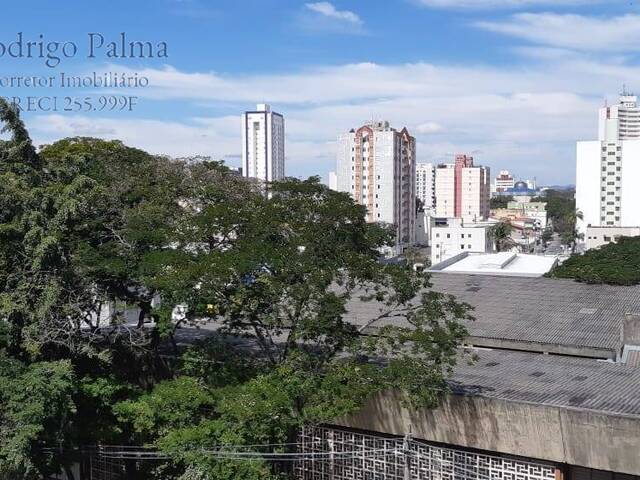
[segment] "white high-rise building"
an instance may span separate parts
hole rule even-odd
[[[284,120],[282,115],[272,111],[269,104],[258,104],[255,111],[247,111],[242,116],[242,166],[243,176],[258,179],[265,182],[270,182],[283,179],[285,175],[285,153]]]
[[[435,187],[436,217],[461,218],[468,222],[476,222],[485,220],[489,217],[490,209],[490,171],[488,167],[474,165],[472,157],[465,155],[456,155],[454,164],[439,164],[435,170]]]
[[[416,163],[416,196],[422,203],[425,210],[429,210],[435,208],[435,168],[433,164],[429,163]]]
[[[329,171],[329,188],[336,191],[338,190],[338,186],[337,188],[338,182],[337,175],[335,171],[331,171],[330,173]]]
[[[601,108],[599,119],[599,137],[597,141],[577,141],[576,156],[576,208],[582,215],[582,219],[577,219],[578,232],[586,236],[588,227],[633,227],[640,226],[640,187],[640,111],[636,97],[624,91],[617,106]]]
[[[410,135],[405,127],[400,132],[393,128],[385,120],[371,123],[338,136],[337,167],[337,190],[349,193],[356,203],[367,206],[367,222],[383,222],[395,225],[398,252],[415,241],[415,195],[416,156],[415,138]]]
[[[619,98],[619,104],[612,106],[606,106],[600,109],[599,114],[599,140],[605,142],[615,142],[619,140],[640,139],[640,108],[638,105],[636,96],[627,92],[625,88]]]

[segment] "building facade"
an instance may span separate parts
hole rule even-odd
[[[595,248],[599,248],[610,243],[615,243],[619,238],[623,236],[627,237],[640,236],[640,226],[638,227],[587,227],[585,237],[586,248],[587,250]]]
[[[577,142],[576,153],[576,207],[583,217],[577,221],[578,232],[585,236],[588,227],[631,227],[640,226],[640,190],[637,185],[640,179],[640,113],[635,96],[626,94],[621,96],[619,105],[612,107],[605,107],[600,110],[599,137],[597,141],[585,141]]]
[[[418,163],[416,166],[416,196],[422,203],[424,209],[433,209],[435,206],[435,168],[433,164],[429,163]]]
[[[264,182],[269,182],[281,180],[285,177],[285,157],[284,118],[281,114],[274,112],[268,104],[258,104],[255,111],[248,111],[243,114],[241,119],[242,129],[242,168],[243,176],[257,179]]]
[[[336,167],[337,190],[349,193],[355,202],[367,208],[367,221],[394,224],[396,231],[396,246],[400,252],[403,247],[413,244],[415,237],[416,205],[416,180],[416,149],[415,138],[411,136],[405,128],[400,131],[393,128],[385,120],[370,123],[339,136]]]
[[[514,187],[515,181],[514,177],[510,174],[508,170],[501,170],[498,176],[494,180],[493,188],[492,192],[502,192],[508,189],[512,189]]]
[[[490,171],[488,167],[474,166],[473,157],[465,155],[456,155],[455,163],[438,165],[435,171],[435,198],[436,204],[435,208],[437,217],[462,218],[466,221],[479,221],[486,220],[490,213]]]
[[[338,186],[337,188],[338,182],[337,175],[335,171],[331,171],[330,173],[329,171],[329,185],[328,185],[331,190],[338,190]]]
[[[491,252],[493,248],[493,244],[491,236],[491,225],[488,223],[465,223],[461,218],[433,218],[430,232],[431,238],[430,242],[431,248],[431,265],[435,265],[452,258],[462,253],[469,252],[482,253]]]
[[[606,142],[614,142],[622,140],[640,139],[640,108],[637,102],[637,97],[623,89],[617,105],[609,106],[605,106],[599,110],[599,140]]]

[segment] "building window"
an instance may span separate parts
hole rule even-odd
[[[464,245],[463,243],[460,247],[463,251],[464,249]]]

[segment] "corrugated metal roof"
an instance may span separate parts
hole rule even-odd
[[[450,382],[454,393],[472,395],[551,406],[597,411],[613,414],[640,416],[640,369],[621,364],[612,363],[595,360],[522,352],[491,350],[477,351],[480,360],[470,365],[462,359],[458,365]]]
[[[620,331],[625,313],[640,313],[640,287],[621,287],[601,285],[592,285],[566,280],[543,278],[509,277],[436,273],[432,275],[433,290],[454,295],[459,301],[468,303],[474,307],[473,315],[477,319],[466,326],[473,337],[535,343],[616,350],[620,348]],[[348,307],[350,320],[361,325],[371,319],[382,306],[373,302],[358,301],[352,301]],[[401,316],[381,321],[401,324],[405,321]]]

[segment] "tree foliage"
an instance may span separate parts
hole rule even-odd
[[[640,237],[620,237],[616,243],[611,243],[600,248],[590,250],[581,255],[574,255],[550,272],[550,276],[558,278],[571,278],[581,282],[596,284],[629,285],[640,284]]]
[[[502,221],[491,227],[491,235],[495,243],[495,247],[498,252],[504,251],[511,247],[515,244],[510,236],[512,231],[512,226],[510,222],[506,221]]]
[[[576,228],[577,220],[582,217],[582,214],[576,210],[575,195],[575,191],[571,190],[546,190],[544,197],[535,197],[532,201],[546,202],[546,207],[548,218],[551,224],[553,231],[558,234],[564,245],[570,245],[575,251],[575,245],[580,236]]]
[[[72,399],[74,388],[74,376],[70,361],[38,362],[28,365],[0,354],[0,479],[35,479],[46,473],[56,472],[62,460],[57,453],[56,447],[67,446],[69,426],[74,414],[74,405]]]
[[[491,197],[490,202],[490,207],[492,210],[497,209],[504,209],[508,207],[509,202],[513,201],[513,196],[496,195],[496,196]]]
[[[64,139],[36,152],[16,111],[0,100],[0,117],[11,137],[0,144],[0,446],[0,475],[38,476],[69,465],[71,457],[45,453],[55,444],[63,454],[70,447],[95,443],[148,444],[165,452],[171,460],[139,472],[139,478],[268,478],[272,473],[268,464],[215,460],[205,450],[223,445],[290,444],[303,424],[326,421],[355,411],[369,395],[388,388],[403,391],[408,405],[436,406],[466,333],[462,322],[471,318],[469,306],[430,289],[429,276],[404,266],[379,263],[379,251],[393,240],[390,228],[365,222],[365,211],[345,194],[329,190],[315,178],[260,185],[241,178],[217,162],[179,162],[125,146],[121,142],[82,138]],[[210,339],[181,350],[180,336],[204,324],[211,330]],[[372,314],[356,326],[348,314],[352,302],[371,302]],[[137,321],[132,322],[110,307],[116,300],[138,309]],[[25,422],[29,428],[12,431],[17,422]]]

